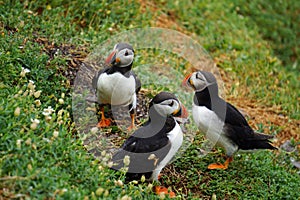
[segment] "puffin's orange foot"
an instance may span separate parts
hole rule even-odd
[[[130,114],[131,120],[131,125],[126,129],[129,131],[133,130],[135,127],[135,114]]]
[[[224,170],[228,168],[229,167],[222,164],[212,163],[214,164],[211,164],[206,168],[211,169],[223,169]]]
[[[156,186],[155,189],[155,193],[158,195],[163,194],[167,195],[168,194],[170,198],[174,198],[176,196],[174,192],[172,191],[169,192],[167,188],[160,186]]]
[[[102,128],[104,128],[110,126],[111,122],[111,119],[105,118],[106,119],[102,119],[98,122],[97,127]]]
[[[132,124],[126,129],[129,131],[133,130],[134,128],[135,130],[135,126],[136,125]]]
[[[224,163],[225,164],[219,164],[213,163],[215,164],[210,164],[208,167],[208,169],[222,169],[224,170],[228,168],[229,164],[229,163],[233,161],[233,157],[228,157]]]

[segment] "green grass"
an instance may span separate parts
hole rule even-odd
[[[293,13],[298,11],[299,3],[294,2],[295,6],[289,6],[285,3],[274,2],[268,1],[264,3],[265,7],[262,7],[260,1],[252,1],[248,4],[241,1],[225,1],[212,3],[209,1],[195,1],[194,3],[180,2],[173,4],[169,1],[168,3],[164,3],[164,11],[173,14],[179,23],[189,31],[196,33],[195,37],[211,54],[215,58],[220,58],[220,62],[217,63],[219,67],[230,73],[233,78],[243,89],[248,88],[245,94],[252,98],[258,98],[262,100],[268,105],[281,105],[285,114],[289,114],[292,118],[299,119],[299,89],[299,68],[295,59],[299,53],[299,43],[296,42],[295,35],[299,34],[298,22],[292,20]],[[295,54],[289,51],[295,48]],[[287,25],[278,26],[279,22]],[[284,55],[280,51],[289,52]],[[268,41],[263,39],[268,37]],[[274,14],[275,10],[279,13]],[[283,7],[279,6],[284,3]]]
[[[190,197],[201,197],[205,199],[210,199],[215,193],[218,199],[279,199],[283,198],[294,199],[298,199],[299,195],[296,188],[300,181],[293,168],[289,163],[287,155],[283,152],[278,155],[274,155],[274,153],[266,151],[260,151],[253,153],[239,153],[234,157],[234,161],[230,164],[229,169],[224,171],[222,170],[211,171],[207,169],[208,164],[218,162],[223,162],[226,160],[220,155],[225,153],[222,151],[214,151],[205,156],[199,156],[201,153],[198,145],[193,145],[185,152],[187,153],[173,164],[177,174],[176,178],[172,177],[163,177],[165,182],[171,185],[181,186],[190,192]]]
[[[0,72],[1,76],[0,91],[0,196],[6,198],[24,198],[41,199],[54,197],[60,199],[81,199],[86,198],[119,199],[127,195],[135,199],[159,199],[148,187],[148,183],[116,185],[115,181],[120,180],[124,181],[124,174],[107,169],[105,161],[95,159],[87,153],[75,129],[72,119],[71,96],[72,86],[63,73],[70,67],[70,61],[74,56],[70,50],[51,52],[65,45],[85,49],[84,53],[91,52],[99,44],[114,35],[130,28],[145,27],[150,26],[154,14],[150,12],[141,12],[139,3],[135,1],[125,2],[101,2],[90,0],[77,2],[67,1],[23,1],[0,1]],[[299,44],[293,33],[300,30],[294,14],[299,8],[299,3],[279,3],[270,1],[266,4],[259,4],[258,1],[242,2],[197,1],[193,3],[157,1],[156,4],[160,10],[173,15],[178,24],[190,32],[195,33],[194,38],[201,43],[214,58],[222,58],[217,66],[226,71],[241,88],[248,88],[247,97],[254,98],[269,105],[281,105],[283,112],[292,118],[299,119],[299,70],[297,57],[299,53]],[[293,168],[288,159],[292,156],[299,160],[298,155],[282,152],[277,154],[266,151],[237,155],[234,162],[227,171],[209,171],[205,169],[208,164],[222,158],[219,151],[199,158],[199,147],[204,139],[199,135],[193,145],[189,147],[182,158],[173,163],[182,180],[177,177],[163,177],[163,182],[177,190],[177,194],[187,199],[201,197],[208,199],[215,193],[218,199],[296,199],[300,197],[297,191],[300,181],[297,169]],[[170,57],[168,65],[180,65],[173,70],[183,71],[187,63],[174,55],[165,53]],[[42,112],[50,106],[54,109],[50,119],[46,119]],[[153,55],[163,62],[165,52],[156,52],[143,55]],[[157,87],[149,84],[148,89],[157,90],[174,88]],[[36,118],[40,121],[35,130],[31,120]],[[23,77],[19,76],[23,68],[31,70]],[[181,185],[188,189],[189,195],[185,196],[182,188],[175,187]],[[29,80],[34,81],[35,89],[31,86],[31,93],[28,87]],[[141,56],[137,61],[137,65],[143,63]],[[40,89],[41,95],[35,94]],[[285,28],[280,29],[277,23]],[[16,109],[20,107],[20,115]],[[40,100],[40,106],[36,100]]]

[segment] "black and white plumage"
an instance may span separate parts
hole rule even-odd
[[[126,43],[119,43],[115,45],[113,50],[106,60],[106,63],[111,66],[101,69],[93,79],[92,84],[96,92],[97,100],[100,106],[101,112],[101,120],[98,124],[99,127],[105,127],[110,125],[110,119],[106,119],[104,115],[104,105],[123,106],[128,106],[131,116],[131,129],[134,125],[134,116],[137,103],[137,94],[141,87],[141,83],[140,81],[132,70],[131,71],[132,67],[134,58],[134,51],[132,46]]]
[[[175,118],[176,117],[187,117],[187,113],[185,108],[173,94],[165,92],[161,92],[154,97],[150,103],[149,108],[149,119],[127,139],[118,151],[113,156],[112,160],[114,164],[113,170],[114,169],[118,170],[125,166],[123,161],[125,156],[129,156],[130,162],[126,176],[126,181],[136,180],[140,180],[143,174],[147,180],[157,180],[160,172],[170,161],[179,149],[183,140],[183,134],[181,129]]]
[[[269,149],[277,149],[269,143],[271,143],[269,139],[273,138],[273,136],[259,133],[254,131],[249,125],[244,117],[234,106],[220,98],[218,94],[218,87],[216,79],[212,73],[204,71],[197,71],[187,76],[184,81],[184,84],[192,87],[195,91],[192,110],[193,114],[193,119],[200,130],[205,133],[207,138],[213,143],[222,146],[226,152],[227,159],[224,165],[214,164],[209,165],[208,169],[226,169],[231,161],[233,154],[239,150]]]

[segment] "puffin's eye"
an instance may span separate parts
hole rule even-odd
[[[173,101],[167,105],[171,106],[169,107],[172,107],[174,105],[174,101]]]
[[[126,51],[124,55],[127,56],[128,56],[128,51]]]

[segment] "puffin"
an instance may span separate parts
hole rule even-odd
[[[231,104],[219,97],[217,80],[212,73],[205,71],[197,71],[187,75],[183,81],[183,85],[192,88],[195,92],[193,99],[192,113],[194,122],[198,127],[201,132],[205,133],[207,138],[213,143],[224,148],[226,153],[226,160],[224,164],[214,163],[209,165],[207,169],[227,169],[230,163],[233,159],[233,155],[239,150],[244,150],[269,149],[273,150],[277,148],[272,145],[270,140],[273,136],[260,133],[257,132],[252,129],[242,114]]]
[[[95,91],[101,114],[101,118],[97,125],[97,127],[103,128],[111,125],[111,119],[105,117],[104,112],[104,107],[107,105],[120,106],[124,107],[128,106],[129,111],[131,119],[131,126],[127,129],[131,129],[135,127],[134,123],[135,119],[135,113],[137,102],[137,94],[141,88],[141,82],[136,75],[132,70],[132,67],[134,59],[134,49],[130,44],[126,43],[117,43],[110,54],[107,58],[105,62],[108,66],[101,70],[93,77],[92,84],[93,88]]]
[[[113,170],[119,170],[124,167],[128,167],[126,174],[125,183],[134,180],[141,180],[143,175],[147,181],[157,181],[159,178],[161,170],[169,163],[181,146],[183,141],[183,132],[179,124],[176,119],[186,119],[188,115],[187,111],[183,104],[178,100],[174,94],[167,92],[160,92],[149,102],[149,115],[148,120],[129,137],[127,139],[112,157],[113,165]],[[158,185],[155,189],[157,194],[164,193],[169,194],[167,188]],[[129,157],[129,165],[124,164],[124,158]]]

